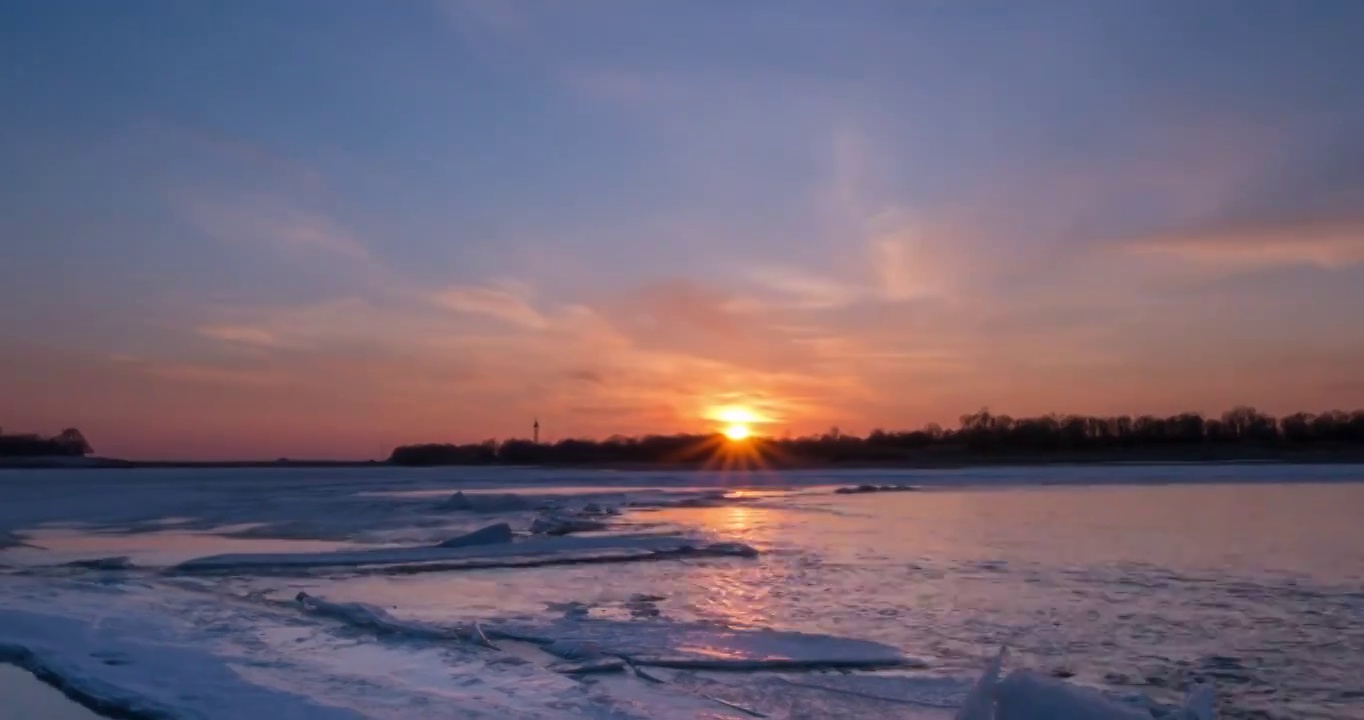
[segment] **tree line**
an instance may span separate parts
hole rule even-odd
[[[1297,413],[1280,418],[1241,405],[1213,418],[1190,412],[1170,416],[1104,417],[1053,414],[1028,418],[1015,418],[985,410],[961,416],[958,427],[946,429],[935,423],[910,431],[875,430],[864,437],[843,434],[836,428],[819,435],[780,438],[754,437],[731,446],[718,434],[613,436],[604,440],[566,439],[551,443],[536,443],[526,439],[492,440],[471,444],[418,444],[396,447],[388,460],[399,465],[439,465],[708,464],[720,456],[757,455],[768,465],[788,466],[852,463],[937,462],[1079,456],[1143,459],[1225,459],[1302,453],[1321,454],[1356,452],[1364,456],[1364,410]]]
[[[5,434],[0,428],[0,457],[78,457],[91,454],[93,449],[80,431],[74,428],[67,428],[56,436],[46,437],[35,434]]]

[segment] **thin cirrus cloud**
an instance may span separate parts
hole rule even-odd
[[[1364,219],[1319,219],[1300,222],[1264,224],[1239,227],[1211,228],[1205,231],[1153,237],[1131,243],[1127,248],[1134,253],[1197,263],[1214,269],[1235,270],[1249,270],[1279,267],[1305,266],[1331,270],[1341,269],[1364,263]]]
[[[319,254],[336,256],[355,261],[370,260],[370,252],[356,237],[325,215],[298,209],[287,198],[256,194],[210,199],[193,197],[175,200],[185,218],[207,236],[231,243],[258,243],[263,247],[285,255],[312,261]]]
[[[539,330],[548,327],[547,319],[531,305],[530,300],[513,289],[479,286],[453,285],[432,293],[431,299],[438,306],[456,312],[491,317],[526,329]]]

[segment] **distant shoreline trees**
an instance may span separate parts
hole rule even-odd
[[[35,434],[15,434],[7,435],[0,431],[0,457],[82,457],[90,454],[94,451],[81,432],[74,428],[68,428],[56,436],[46,437]]]
[[[1293,414],[1279,419],[1246,406],[1238,406],[1214,418],[1191,412],[1164,417],[1049,415],[1020,419],[983,410],[962,416],[958,427],[948,430],[933,423],[914,431],[874,430],[864,438],[836,432],[795,438],[751,438],[741,442],[768,465],[779,466],[937,462],[966,462],[994,458],[1054,458],[1107,456],[1117,458],[1209,457],[1214,459],[1288,452],[1336,453],[1341,451],[1364,452],[1364,410]],[[639,465],[705,465],[718,454],[736,453],[718,434],[614,437],[603,440],[569,439],[543,444],[521,439],[465,444],[419,444],[395,448],[388,461],[401,465],[581,465],[604,464]]]

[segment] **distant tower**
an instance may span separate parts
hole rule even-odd
[[[535,444],[539,444],[539,437],[540,425],[537,417],[533,423],[533,441]]]

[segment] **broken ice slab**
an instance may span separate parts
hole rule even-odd
[[[477,624],[459,626],[451,628],[428,623],[400,620],[378,607],[363,603],[340,603],[327,601],[301,592],[294,599],[304,610],[312,614],[332,618],[354,627],[366,629],[381,634],[432,640],[456,640],[469,642],[487,647],[493,647]]]
[[[725,671],[853,669],[923,666],[923,662],[906,656],[898,649],[878,642],[819,634],[763,629],[738,629],[707,622],[678,622],[663,620],[624,621],[574,618],[560,618],[543,624],[529,622],[500,624],[486,628],[491,636],[539,643],[546,652],[573,661],[602,656],[624,657],[632,666]]]
[[[371,566],[401,572],[412,572],[513,567],[584,562],[618,562],[692,556],[754,556],[758,551],[738,543],[710,543],[685,535],[615,535],[617,536],[537,538],[522,542],[448,548],[428,546],[389,548],[312,553],[261,553],[216,555],[193,559],[171,568],[168,572],[185,574],[242,573],[274,573],[326,568],[358,568]]]
[[[510,525],[504,522],[487,526],[471,532],[448,539],[438,544],[437,547],[446,548],[464,547],[510,543],[513,539],[513,534]]]

